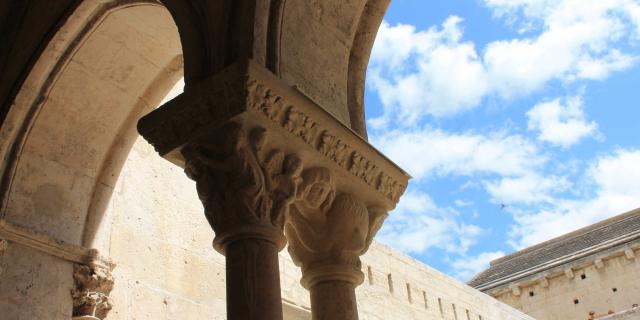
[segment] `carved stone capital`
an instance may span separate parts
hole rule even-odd
[[[287,243],[282,234],[284,217],[296,194],[301,181],[302,161],[298,156],[292,153],[287,154],[277,149],[264,147],[268,144],[269,134],[265,128],[257,126],[247,130],[241,123],[230,122],[225,125],[189,143],[182,148],[182,154],[185,159],[185,173],[195,181],[199,197],[204,206],[206,216],[216,235],[214,245],[219,252],[224,253],[226,244],[242,238],[257,238],[274,242],[280,250]]]
[[[112,308],[112,303],[109,297],[114,285],[114,280],[110,268],[98,265],[94,265],[74,264],[74,288],[71,293],[73,300],[73,319],[105,319],[108,313]]]
[[[138,130],[165,159],[185,168],[188,175],[196,181],[199,195],[205,206],[206,214],[216,233],[218,250],[225,250],[219,245],[248,233],[253,237],[267,237],[266,233],[278,233],[287,209],[300,193],[299,186],[308,178],[298,177],[303,163],[305,168],[321,168],[330,173],[335,202],[335,213],[341,206],[364,207],[368,225],[360,230],[366,239],[354,249],[345,249],[360,253],[365,250],[387,212],[394,208],[407,185],[409,176],[349,128],[303,94],[285,83],[263,67],[248,60],[231,66],[212,77],[190,86],[185,92],[141,119],[138,124]],[[309,221],[321,236],[337,231],[312,219]],[[354,216],[349,223],[357,222]]]
[[[302,183],[298,190],[296,200],[290,210],[287,219],[285,229],[289,243],[288,250],[295,264],[301,267],[303,272],[302,284],[307,288],[313,287],[314,283],[326,280],[342,280],[357,285],[361,283],[363,279],[361,268],[360,256],[367,250],[375,234],[380,227],[386,216],[386,211],[376,207],[368,208],[365,203],[353,195],[341,192],[336,189],[334,180],[330,171],[326,168],[318,167],[305,170],[302,175]]]

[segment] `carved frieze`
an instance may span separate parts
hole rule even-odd
[[[185,173],[196,182],[197,192],[204,206],[206,217],[219,238],[229,232],[248,226],[258,226],[282,230],[284,217],[290,205],[294,200],[301,182],[302,162],[296,154],[288,154],[276,149],[267,150],[268,132],[263,127],[254,127],[247,131],[241,123],[231,122],[186,145],[182,150],[185,160]]]
[[[73,300],[73,319],[83,319],[87,318],[94,319],[105,319],[108,313],[112,308],[112,303],[109,297],[114,285],[114,280],[109,269],[105,267],[94,265],[74,264],[74,288],[71,293]]]
[[[312,118],[292,105],[287,103],[284,98],[276,95],[264,85],[252,79],[249,83],[247,88],[250,99],[248,105],[291,133],[346,170],[350,173],[378,191],[391,201],[397,202],[406,188],[406,184],[398,182],[382,171],[369,159],[350,145],[346,143],[335,134],[317,124]]]

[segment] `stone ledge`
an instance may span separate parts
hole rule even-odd
[[[103,257],[98,254],[97,250],[67,243],[63,241],[44,234],[38,233],[27,228],[15,225],[5,220],[0,220],[0,239],[3,239],[20,244],[61,259],[80,264],[95,265],[111,269],[116,265],[110,259]]]

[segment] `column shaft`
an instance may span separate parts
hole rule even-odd
[[[313,320],[357,320],[358,316],[357,305],[354,285],[345,281],[326,281],[315,284],[310,290],[312,317]]]
[[[231,242],[226,246],[227,320],[283,320],[280,287],[278,248],[274,243],[259,239],[245,239]]]

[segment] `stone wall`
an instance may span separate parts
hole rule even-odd
[[[111,295],[114,305],[108,319],[225,319],[224,258],[211,248],[213,233],[206,221],[192,181],[185,176],[181,169],[158,157],[151,147],[140,139],[135,144],[118,181],[101,227],[103,233],[99,238],[109,238],[110,244],[107,254],[117,265],[114,271],[115,287]],[[381,244],[375,243],[363,258],[363,271],[366,277],[365,282],[357,290],[361,319],[496,319],[532,319],[506,305]],[[280,255],[281,281],[286,319],[310,319],[308,293],[299,283],[301,273],[284,250]]]
[[[558,272],[549,271],[545,276],[546,281],[530,281],[522,284],[514,283],[508,288],[499,288],[488,292],[494,297],[540,320],[591,319],[606,315],[611,312],[618,312],[629,309],[640,303],[640,262],[638,258],[640,254],[640,241],[621,247],[612,249],[562,266],[562,270]]]

